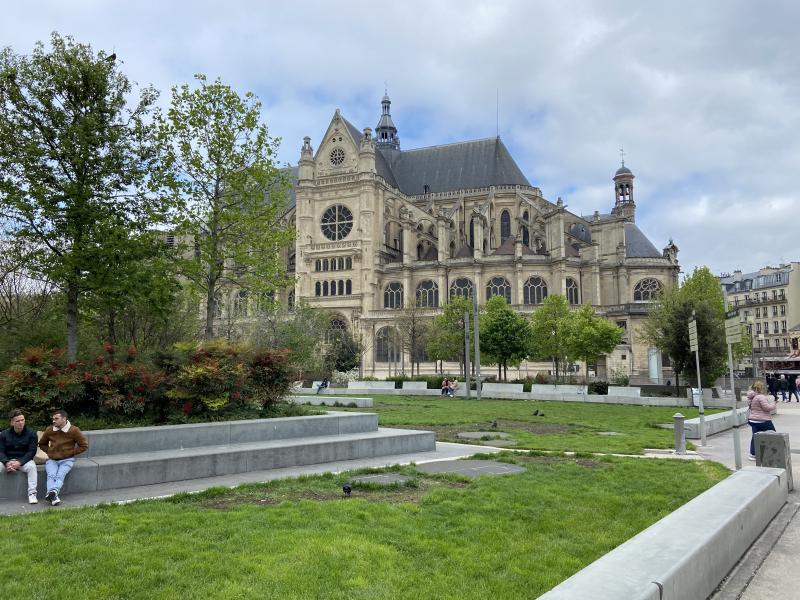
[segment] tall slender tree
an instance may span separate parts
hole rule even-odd
[[[528,352],[531,333],[529,321],[524,317],[514,312],[502,296],[494,296],[488,300],[485,306],[485,312],[480,321],[480,336],[481,362],[487,364],[498,364],[498,379],[507,380],[507,368],[509,364],[513,366],[518,365]]]
[[[10,47],[0,51],[0,218],[22,265],[35,277],[55,283],[66,296],[66,339],[69,359],[77,356],[80,301],[89,294],[102,295],[112,286],[115,290],[136,284],[128,278],[129,270],[156,248],[145,234],[156,222],[164,221],[167,208],[158,196],[147,193],[147,179],[160,162],[147,117],[158,95],[152,87],[143,88],[131,107],[128,103],[134,88],[118,67],[117,57],[53,32],[49,49],[39,42],[30,56],[16,55]]]
[[[173,191],[175,199],[181,203],[183,216],[177,231],[177,239],[188,241],[179,260],[180,273],[205,300],[205,339],[214,337],[214,323],[222,297],[232,289],[251,293],[252,298],[275,290],[290,283],[279,252],[294,239],[295,230],[285,220],[286,198],[290,183],[290,172],[276,164],[277,140],[268,136],[267,126],[259,121],[261,104],[251,92],[242,96],[218,79],[209,84],[204,75],[196,75],[197,87],[193,89],[186,85],[173,88],[171,105],[165,118],[160,119],[160,138],[167,146],[167,164],[169,175],[165,181]]]

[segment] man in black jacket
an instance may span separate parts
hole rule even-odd
[[[37,470],[33,459],[36,453],[38,440],[36,432],[25,425],[25,417],[21,410],[15,408],[9,415],[10,427],[0,433],[0,461],[4,465],[0,471],[6,475],[18,472],[26,472],[28,483],[28,503],[33,504],[38,503],[37,494]]]

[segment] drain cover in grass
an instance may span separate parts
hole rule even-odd
[[[486,437],[501,439],[509,438],[510,434],[502,432],[492,431],[478,431],[474,432],[461,432],[457,434],[457,438],[470,439],[480,439]]]
[[[482,475],[499,475],[517,473],[527,471],[524,468],[511,464],[493,461],[473,460],[449,460],[417,465],[417,469],[421,472],[426,473],[458,473],[470,477],[476,477]]]
[[[390,473],[386,474],[378,474],[353,477],[351,480],[354,483],[367,483],[385,486],[398,485],[403,485],[411,479],[406,476]]]
[[[482,445],[498,447],[507,447],[516,446],[516,441],[508,439],[493,439],[491,440],[481,440],[480,442]]]
[[[618,432],[609,431],[605,432],[598,432],[598,435],[605,436],[616,436],[623,435],[625,434]]]

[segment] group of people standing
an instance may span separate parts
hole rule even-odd
[[[780,395],[783,402],[790,402],[793,395],[796,401],[800,403],[800,377],[795,375],[775,374],[766,374],[766,383],[769,393],[777,399]]]
[[[4,477],[23,472],[27,478],[27,495],[29,504],[38,504],[38,474],[34,458],[38,448],[46,454],[45,470],[47,478],[47,492],[45,498],[51,505],[56,506],[61,503],[60,492],[66,477],[74,465],[75,457],[88,449],[88,441],[79,428],[71,424],[66,411],[57,409],[52,415],[52,426],[47,427],[39,440],[36,431],[26,425],[24,413],[17,408],[9,413],[10,427],[0,432],[0,462],[4,466],[0,471]]]

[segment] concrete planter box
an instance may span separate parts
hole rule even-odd
[[[637,387],[621,386],[608,386],[608,395],[616,396],[633,397],[638,398],[641,394],[641,388]]]

